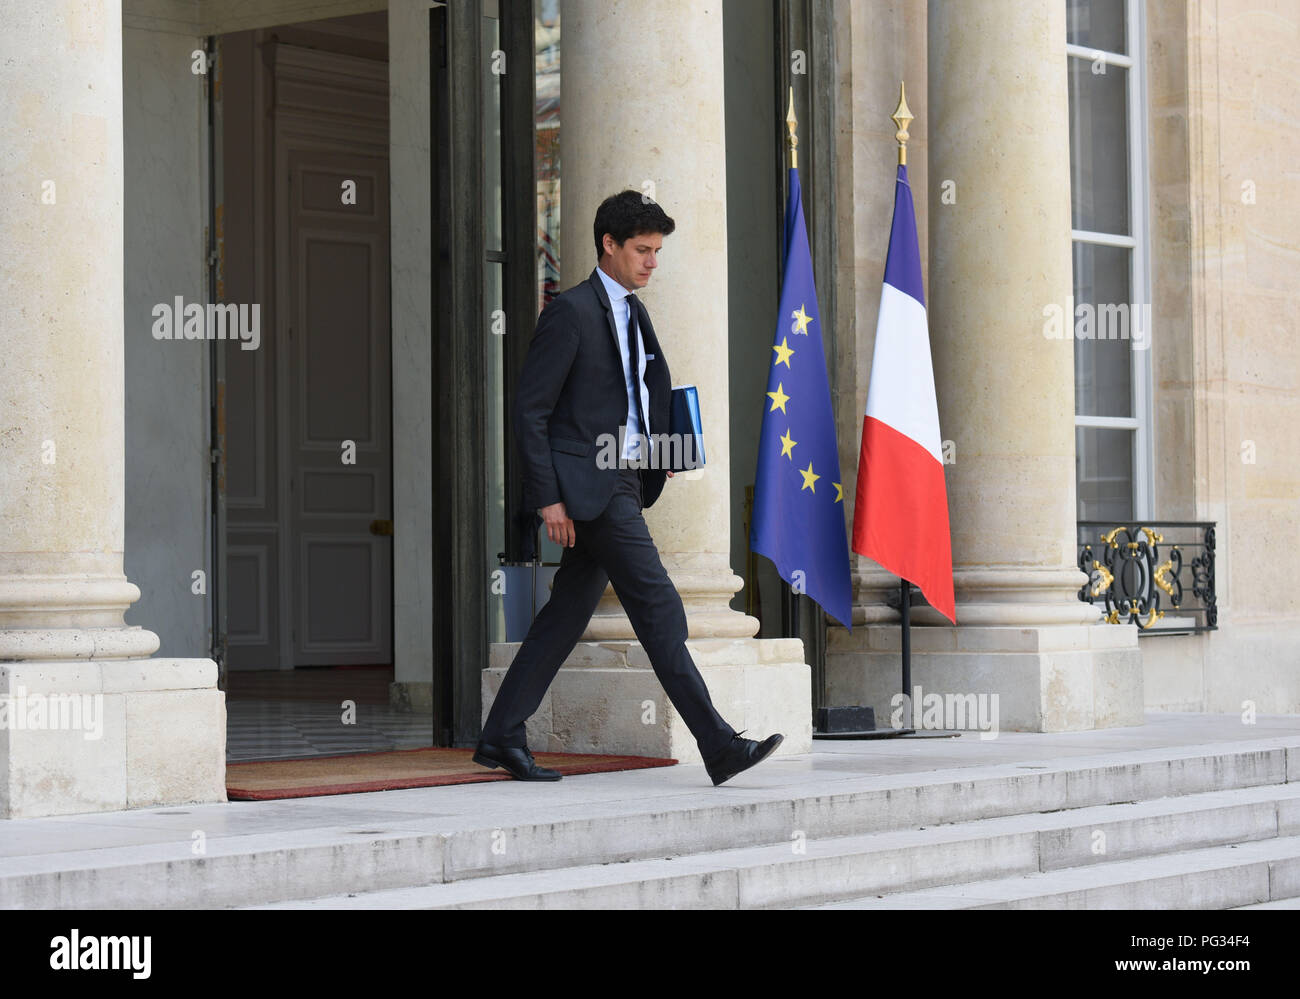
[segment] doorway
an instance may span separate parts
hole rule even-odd
[[[333,754],[430,745],[430,719],[388,706],[393,673],[393,480],[389,220],[387,12],[379,12],[228,33],[217,38],[219,74],[213,114],[217,177],[218,301],[260,305],[258,349],[214,352],[218,390],[214,429],[224,474],[218,477],[217,551],[221,572],[218,648],[224,660],[229,761]]]

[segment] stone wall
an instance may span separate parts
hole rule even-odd
[[[1157,514],[1215,520],[1218,525],[1217,591],[1221,630],[1202,637],[1143,640],[1148,706],[1237,712],[1250,700],[1260,712],[1300,711],[1300,592],[1288,584],[1284,561],[1300,541],[1300,447],[1294,431],[1300,416],[1300,199],[1295,195],[1300,163],[1300,17],[1293,1],[1225,0],[1213,6],[1157,0],[1148,3],[1148,56],[1150,64],[1156,398]]]

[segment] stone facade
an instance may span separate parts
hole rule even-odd
[[[1300,593],[1288,584],[1284,561],[1300,539],[1300,449],[1292,429],[1300,417],[1300,201],[1294,185],[1300,142],[1295,60],[1300,31],[1293,0],[1148,1],[1144,6],[1153,316],[1154,509],[1157,520],[1214,520],[1218,526],[1218,632],[1158,639],[1106,624],[1076,598],[1072,357],[1068,345],[1041,336],[1041,306],[1071,294],[1064,0],[830,0],[837,39],[835,162],[838,314],[833,379],[844,482],[854,481],[893,193],[893,108],[903,79],[914,115],[909,146],[943,434],[956,448],[947,470],[959,627],[914,615],[914,681],[927,691],[1001,695],[1001,726],[1043,732],[1141,723],[1141,710],[1300,712]],[[416,471],[430,453],[427,0],[304,0],[110,1],[29,5],[9,17],[0,44],[0,178],[14,195],[0,204],[0,320],[7,335],[0,394],[0,697],[94,698],[103,740],[36,727],[0,729],[0,817],[224,800],[224,712],[213,663],[201,657],[211,622],[176,579],[209,551],[208,466],[202,419],[151,419],[148,401],[184,399],[209,380],[207,356],[142,354],[138,330],[122,320],[142,303],[201,284],[206,200],[203,103],[144,62],[180,58],[215,33],[389,8],[395,460]],[[623,186],[650,189],[682,221],[647,299],[678,381],[699,385],[709,434],[709,468],[677,478],[646,517],[687,606],[692,648],[723,714],[739,728],[785,731],[784,754],[811,748],[809,667],[798,641],[754,639],[758,622],[730,606],[742,583],[732,538],[736,494],[728,355],[728,212],[768,209],[728,203],[727,164],[770,151],[727,147],[722,51],[728,4],[564,1],[565,31],[564,118],[602,126],[563,130],[564,286],[590,272],[589,219],[600,197]],[[611,592],[531,726],[539,748],[694,756],[692,743],[666,701]],[[433,674],[428,606],[431,476],[414,472],[395,481],[396,678],[413,708],[427,707]],[[856,555],[854,629],[831,628],[827,672],[830,703],[873,703],[883,724],[897,680],[897,615],[884,604],[897,580]],[[500,644],[482,676],[484,710],[515,647]],[[625,67],[655,66],[652,91]],[[955,183],[956,202],[939,199],[944,181]]]
[[[1002,651],[939,652],[994,640],[996,629],[969,639],[914,628],[914,682],[929,690],[990,691],[1012,674],[1041,685],[1039,700],[1004,686],[1005,727],[1135,724],[1135,708],[1240,712],[1300,711],[1300,596],[1268,567],[1300,537],[1300,482],[1293,474],[1300,451],[1288,432],[1300,402],[1294,271],[1300,203],[1289,180],[1300,157],[1300,119],[1290,110],[1297,25],[1294,4],[1239,1],[1211,5],[1151,0],[1146,5],[1153,326],[1155,519],[1216,521],[1219,630],[1198,635],[1141,638],[1105,655],[1112,665],[1073,673],[1080,699],[1066,712],[1048,710],[1048,672],[1022,663],[1027,635],[1012,630]],[[1069,220],[1060,200],[1070,188],[1059,157],[1065,150],[1062,4],[1011,4],[842,1],[835,10],[843,33],[854,41],[843,89],[852,94],[852,144],[845,137],[837,162],[839,185],[852,187],[855,233],[838,276],[841,292],[855,278],[856,322],[841,328],[840,356],[855,355],[857,398],[840,389],[839,431],[846,477],[856,464],[892,194],[892,111],[898,79],[906,79],[913,114],[908,161],[916,198],[944,438],[955,443],[956,463],[947,470],[961,625],[963,562],[993,579],[1040,541],[1059,546],[1051,558],[1041,551],[1029,562],[1073,568],[1073,441],[1060,434],[1055,472],[1034,443],[1046,428],[1040,408],[1048,394],[1068,403],[1055,419],[1063,432],[1074,385],[1068,363],[1045,371],[1024,352],[1044,345],[1022,329],[1050,294],[1038,290],[1010,309],[1001,270],[1037,276],[1049,244],[1058,288],[1068,289]],[[898,621],[883,601],[897,581],[863,558],[856,569],[855,631],[832,628],[828,675],[830,703],[871,702],[879,714],[898,685],[897,634],[875,634],[873,623]],[[1020,231],[1027,257],[997,239],[1008,218],[1000,212],[971,227],[992,236],[976,254],[956,250],[964,210],[988,176],[998,176],[1008,199],[1052,187],[1058,194],[1049,227],[1039,219]],[[1025,124],[1035,105],[998,67],[1017,78],[1044,64],[1043,82],[1059,89],[1032,128]],[[1030,376],[1000,402],[982,398],[998,368]],[[983,288],[997,296],[988,335],[970,321]],[[941,204],[935,195],[946,178],[957,183],[957,203]],[[1042,476],[1039,500],[1025,487],[1024,472]],[[936,81],[956,76],[956,88],[936,99]],[[961,275],[951,293],[939,282],[954,265]],[[1035,144],[1052,128],[1054,155]],[[967,149],[945,158],[944,145],[963,141]],[[991,460],[986,474],[973,467],[986,449]]]
[[[1300,538],[1300,447],[1294,431],[1300,412],[1300,292],[1295,276],[1300,253],[1300,198],[1295,194],[1300,138],[1295,69],[1300,23],[1295,3],[1228,0],[1214,5],[1153,0],[1147,4],[1151,142],[1157,484],[1156,507],[1168,517],[1218,522],[1218,632],[1142,642],[1149,708],[1220,712],[1297,712],[1300,707],[1300,595],[1288,582],[1284,563]]]

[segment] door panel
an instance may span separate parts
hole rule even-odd
[[[290,508],[289,601],[294,624],[291,641],[294,666],[391,662],[391,536],[372,532],[372,525],[391,520],[390,339],[388,296],[389,266],[387,220],[387,162],[380,158],[332,150],[296,149],[289,152],[289,305],[288,314],[289,362],[286,372]],[[356,204],[348,203],[343,196],[346,184],[355,184]]]
[[[372,523],[392,520],[387,67],[377,59],[278,41],[274,32],[259,29],[223,37],[223,51],[232,61],[221,100],[223,185],[216,226],[224,247],[227,300],[261,304],[259,349],[225,349],[225,477],[221,483],[227,510],[225,573],[228,589],[227,635],[232,669],[292,669],[295,665],[392,663],[392,538],[371,532]],[[343,441],[355,444],[355,462],[344,461]]]

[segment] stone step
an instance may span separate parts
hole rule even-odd
[[[302,901],[287,901],[255,908],[743,908],[795,906],[830,899],[911,891],[926,886],[945,886],[1090,866],[1112,866],[1123,857],[1154,859],[1163,852],[1300,836],[1300,784],[1216,792],[1144,802],[1001,817],[933,827],[730,849],[623,863],[589,864],[558,870],[503,875],[384,891],[342,894]]]
[[[1300,896],[1284,898],[1272,901],[1232,907],[1235,910],[1252,910],[1256,909],[1273,910],[1300,910]]]
[[[1133,822],[1116,834],[1098,814],[1111,857],[1159,837],[1160,822],[1183,823],[1183,835],[1193,835],[1195,822],[1177,818],[1179,797],[1198,808],[1218,806],[1209,798],[1194,803],[1189,796],[1255,788],[1264,796],[1217,804],[1231,808],[1221,819],[1233,828],[1261,828],[1270,794],[1287,810],[1286,780],[1300,775],[1300,739],[1285,739],[1140,750],[1028,763],[1009,763],[845,779],[833,771],[801,774],[797,785],[775,774],[773,783],[651,795],[633,803],[624,798],[548,803],[547,786],[519,786],[521,806],[393,823],[378,817],[350,825],[210,838],[198,854],[187,837],[159,837],[157,842],[0,855],[0,908],[111,908],[218,907],[267,903],[551,871],[697,855],[744,847],[790,852],[793,836],[805,837],[811,853],[833,839],[896,832],[933,837],[932,826],[1105,806],[1168,798],[1170,819],[1134,811]],[[1032,823],[1009,834],[1025,841],[1015,847],[1073,863],[1090,844],[1092,832],[1057,828],[1058,843],[1042,846]],[[194,823],[216,814],[224,805],[195,811]]]
[[[1300,907],[1300,836],[1287,836],[1076,868],[995,879],[805,906],[814,909],[1202,909]]]

